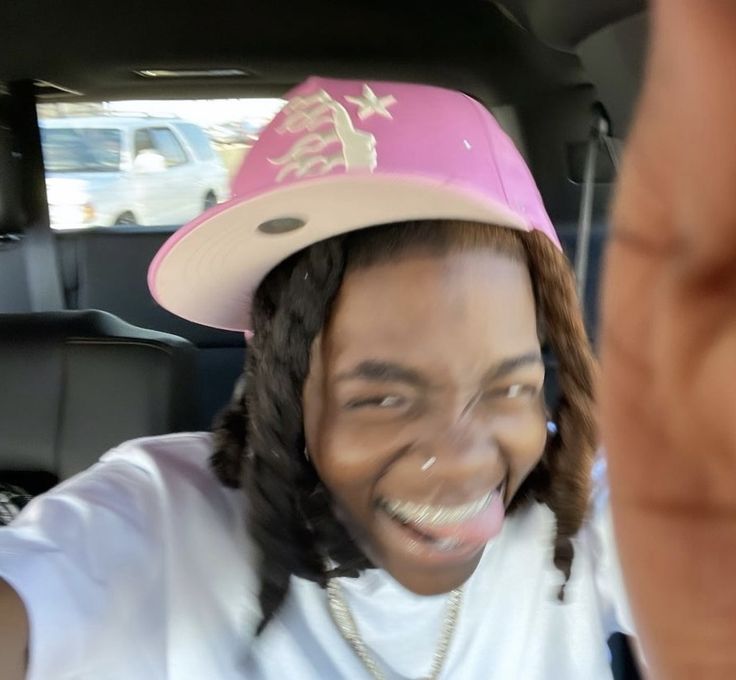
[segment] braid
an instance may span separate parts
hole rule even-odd
[[[306,519],[304,506],[325,508],[330,502],[317,492],[320,483],[313,468],[305,458],[301,391],[309,369],[309,355],[312,343],[325,323],[330,304],[339,288],[344,267],[341,239],[331,239],[303,251],[281,264],[268,275],[255,294],[252,312],[253,327],[258,330],[249,344],[244,381],[249,387],[235,396],[233,403],[218,419],[215,426],[215,450],[211,465],[225,485],[243,487],[247,496],[249,532],[261,552],[259,572],[261,586],[259,599],[263,615],[259,633],[266,625],[286,598],[292,573],[323,583],[325,576],[322,558]]]
[[[586,334],[572,272],[566,258],[537,232],[522,236],[527,252],[544,333],[557,360],[560,395],[554,418],[558,431],[550,438],[538,469],[527,480],[527,488],[535,488],[534,495],[549,506],[556,516],[557,524],[554,552],[554,564],[565,574],[565,584],[570,576],[573,554],[572,538],[581,527],[589,504],[591,469],[598,441],[595,414],[595,386],[597,366]],[[564,584],[560,592],[560,600],[564,594]]]
[[[213,424],[214,440],[214,452],[210,460],[210,464],[219,480],[226,486],[230,488],[240,488],[242,484],[243,467],[247,436],[247,413],[245,395],[246,374],[244,372],[237,381],[230,404],[217,416]]]

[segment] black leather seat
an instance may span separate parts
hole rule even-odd
[[[194,418],[194,395],[196,350],[190,342],[174,335],[137,328],[108,313],[99,311],[68,311],[59,312],[0,315],[0,481],[22,483],[31,491],[39,491],[39,475],[48,480],[40,486],[49,486],[56,479],[64,479],[92,464],[109,448],[127,439],[190,429]]]
[[[197,347],[197,412],[196,429],[208,429],[217,413],[227,404],[235,382],[243,369],[245,357],[244,334],[213,329],[179,318],[160,307],[152,298],[146,282],[147,269],[156,252],[171,234],[174,229],[154,228],[122,227],[87,229],[76,231],[60,231],[55,234],[61,265],[67,309],[98,309],[110,312],[132,324],[173,334],[186,338]]]

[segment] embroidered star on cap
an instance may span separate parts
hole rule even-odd
[[[392,116],[388,108],[397,102],[393,95],[389,95],[378,97],[374,92],[369,85],[365,84],[362,91],[362,96],[358,97],[346,96],[345,98],[349,103],[357,105],[359,109],[357,114],[359,119],[363,121],[376,114],[392,120]]]

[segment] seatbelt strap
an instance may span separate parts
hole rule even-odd
[[[583,183],[579,213],[575,259],[575,270],[578,295],[582,305],[586,289],[591,229],[593,211],[595,184],[598,153],[602,138],[608,134],[608,124],[604,117],[598,116],[595,121],[589,137],[586,154]]]
[[[56,311],[65,309],[56,244],[50,225],[41,140],[36,108],[34,86],[31,80],[9,84],[11,100],[11,122],[15,147],[13,152],[19,154],[19,185],[24,218],[22,246],[24,253],[32,311]]]
[[[588,264],[596,177],[598,155],[601,145],[605,147],[615,171],[618,172],[620,161],[617,141],[610,134],[610,126],[605,115],[598,114],[593,125],[587,147],[578,223],[576,252],[575,257],[575,271],[577,283],[577,290],[580,301],[584,305],[584,296],[587,285]]]
[[[603,134],[602,139],[610,158],[615,171],[618,174],[620,163],[620,153],[619,149],[620,141],[616,140],[609,134]]]

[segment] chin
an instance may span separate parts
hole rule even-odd
[[[379,561],[378,564],[406,589],[418,595],[431,596],[445,594],[463,585],[474,573],[482,557],[483,547],[469,559],[461,563],[440,566],[434,565],[407,564],[403,562],[389,559]]]
[[[487,543],[474,544],[455,542],[443,545],[420,537],[393,520],[385,513],[379,513],[370,531],[363,531],[363,540],[358,543],[374,565],[386,571],[404,588],[419,595],[430,596],[449,592],[463,585],[473,574],[479,563]]]

